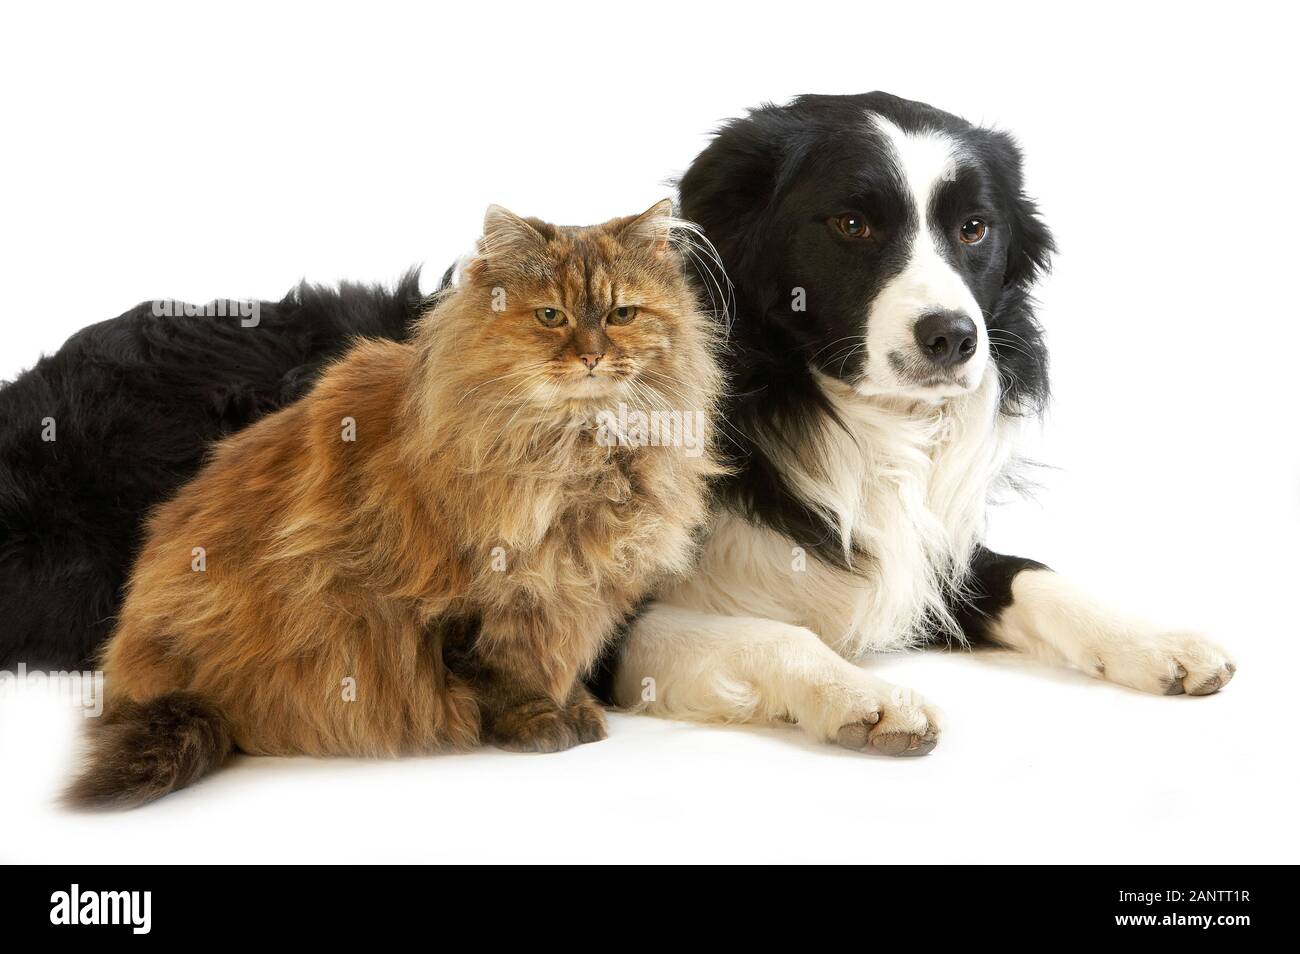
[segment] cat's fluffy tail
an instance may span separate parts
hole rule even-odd
[[[80,808],[133,808],[188,785],[221,765],[234,747],[228,722],[215,705],[189,692],[172,692],[142,703],[126,702],[116,703],[90,734],[90,751],[86,769],[64,794],[65,803]]]

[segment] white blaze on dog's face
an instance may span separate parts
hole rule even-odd
[[[880,114],[868,114],[868,122],[885,147],[907,215],[892,236],[902,268],[884,282],[866,307],[865,354],[861,376],[852,384],[865,395],[896,394],[931,400],[957,395],[979,387],[988,364],[989,346],[982,309],[956,260],[966,249],[988,241],[989,215],[970,210],[954,235],[951,220],[940,203],[944,192],[958,181],[964,157],[961,145],[942,131],[906,132]],[[865,213],[864,228],[871,228],[869,216]]]
[[[785,107],[765,107],[727,125],[681,179],[682,213],[703,228],[722,258],[736,295],[734,337],[757,370],[741,386],[792,407],[800,396],[834,384],[834,392],[936,402],[975,391],[995,373],[1004,409],[1018,411],[1039,408],[1048,390],[1041,329],[1034,318],[1028,290],[1051,256],[1052,239],[1023,190],[1020,153],[1012,138],[928,106],[879,92],[852,96],[804,96]]]

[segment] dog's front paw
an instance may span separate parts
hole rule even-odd
[[[827,724],[836,726],[829,734],[832,741],[853,750],[893,756],[918,756],[927,754],[937,746],[941,733],[941,713],[913,691],[881,682],[872,685],[834,693],[831,717]]]
[[[1209,695],[1226,686],[1236,672],[1236,667],[1221,648],[1200,636],[1187,633],[1158,633],[1117,644],[1098,653],[1098,675],[1110,681],[1147,692],[1168,695]]]

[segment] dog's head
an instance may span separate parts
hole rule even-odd
[[[939,400],[978,388],[992,356],[1001,372],[1005,406],[1038,404],[1047,391],[1041,334],[1029,308],[1028,291],[1053,249],[1051,237],[1022,191],[1019,151],[1011,138],[926,106],[881,93],[851,96],[803,96],[786,107],[766,106],[725,125],[680,181],[683,213],[701,225],[717,249],[737,292],[742,335],[789,350],[815,371],[841,380],[861,394]]]

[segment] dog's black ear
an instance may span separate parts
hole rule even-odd
[[[985,165],[994,177],[1008,212],[1011,237],[1002,292],[992,312],[986,319],[990,332],[990,344],[1002,381],[1002,411],[1008,415],[1037,414],[1045,407],[1049,397],[1048,353],[1042,327],[1036,319],[1031,291],[1039,275],[1049,267],[1055,245],[1049,230],[1040,217],[1035,203],[1024,194],[1021,151],[1013,138],[1006,133],[982,130]]]
[[[778,178],[786,152],[783,116],[784,108],[767,105],[752,111],[748,117],[730,120],[722,126],[678,182],[682,217],[700,225],[725,262],[730,278],[739,288],[753,290],[753,264],[759,253],[759,238],[777,190]]]
[[[988,150],[986,165],[992,172],[1010,210],[1011,241],[1004,284],[1027,290],[1050,265],[1050,259],[1056,248],[1052,235],[1040,216],[1035,202],[1024,193],[1021,150],[1012,136],[1002,131],[984,130],[984,148]]]

